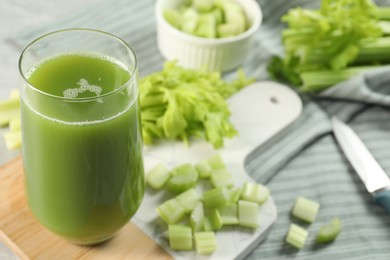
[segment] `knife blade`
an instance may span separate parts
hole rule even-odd
[[[331,121],[335,138],[341,149],[352,166],[364,184],[367,190],[372,196],[374,201],[386,209],[390,214],[390,179],[374,157],[359,137],[351,128],[336,117],[332,117]]]

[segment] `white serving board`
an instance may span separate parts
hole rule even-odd
[[[188,147],[181,142],[164,142],[157,145],[144,147],[144,159],[146,172],[159,163],[164,163],[169,168],[185,163],[196,163],[219,152],[228,169],[233,175],[237,187],[246,181],[253,181],[246,173],[244,167],[245,158],[249,153],[292,122],[300,115],[302,108],[302,102],[298,95],[286,86],[273,82],[258,82],[248,86],[230,98],[228,102],[232,114],[231,121],[240,134],[232,139],[225,139],[225,146],[217,151],[208,143],[203,141],[194,142]],[[176,259],[242,259],[254,249],[267,235],[277,216],[277,210],[271,195],[267,202],[260,207],[260,227],[255,230],[239,227],[223,227],[217,234],[218,250],[209,256],[200,256],[194,251],[177,252],[170,250],[165,234],[166,227],[156,213],[155,209],[167,199],[167,193],[153,191],[147,187],[143,202],[132,221],[148,235],[159,244]]]

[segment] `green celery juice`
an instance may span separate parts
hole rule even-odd
[[[137,102],[138,94],[131,85],[131,73],[118,62],[104,56],[90,54],[72,53],[44,60],[29,72],[28,81],[36,90],[25,90],[22,106],[23,144],[23,153],[26,187],[26,193],[31,210],[40,223],[53,232],[77,244],[91,244],[103,241],[114,235],[121,227],[125,225],[137,210],[142,200],[144,191],[144,179],[142,155],[142,145],[139,107]]]

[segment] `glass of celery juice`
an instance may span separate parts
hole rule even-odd
[[[108,33],[86,29],[69,29],[51,33],[38,38],[25,48],[20,57],[19,66],[24,85],[21,92],[22,150],[25,178],[26,194],[29,206],[34,216],[44,227],[75,244],[88,245],[100,243],[110,238],[129,221],[140,205],[144,192],[144,181],[140,116],[140,107],[138,101],[137,61],[133,50],[122,40]]]

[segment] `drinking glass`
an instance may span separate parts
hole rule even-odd
[[[102,242],[110,238],[129,221],[139,207],[144,193],[144,180],[138,82],[137,61],[134,51],[122,40],[115,36],[105,32],[88,29],[68,29],[50,33],[35,40],[26,47],[20,56],[19,68],[23,82],[21,93],[22,147],[25,182],[25,191],[29,206],[34,216],[44,227],[75,244],[90,245]]]

